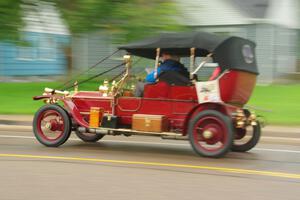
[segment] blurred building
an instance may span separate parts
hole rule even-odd
[[[93,65],[103,58],[111,54],[117,49],[118,44],[113,44],[113,40],[112,35],[106,33],[101,31],[97,31],[99,32],[95,32],[77,35],[72,38],[72,63],[73,71],[82,71]],[[94,69],[87,72],[88,75],[93,75],[98,72],[106,70],[116,65],[121,63],[122,54],[118,53],[118,54],[100,64]],[[121,72],[121,69],[117,69],[108,74],[113,76]]]
[[[3,42],[0,43],[0,76],[27,76],[44,75],[49,76],[66,74],[69,63],[68,54],[70,44],[70,35],[68,30],[61,18],[54,5],[50,3],[40,2],[39,3],[26,5],[21,5],[24,12],[23,18],[25,25],[21,34],[21,38],[23,42],[19,45],[19,41]]]
[[[179,11],[178,16],[178,22],[195,30],[211,32],[221,35],[234,35],[247,38],[256,42],[257,46],[256,50],[258,66],[260,71],[259,83],[270,83],[283,78],[296,78],[300,79],[300,8],[300,0],[174,0],[177,5]],[[96,33],[89,33],[70,38],[69,32],[54,4],[42,2],[31,5],[23,5],[25,26],[22,33],[23,40],[27,42],[27,45],[19,45],[16,43],[0,43],[0,76],[47,75],[58,75],[65,74],[72,68],[77,71],[92,65],[97,62],[100,58],[109,54],[116,49],[116,45],[112,44],[111,36],[100,32]],[[108,68],[120,62],[119,60],[109,60],[103,67],[97,69],[101,71],[106,67]]]
[[[196,30],[212,32],[222,35],[234,35],[244,37],[255,41],[257,45],[256,51],[258,64],[260,71],[259,81],[269,83],[279,79],[296,77],[300,80],[300,70],[299,68],[300,52],[300,0],[210,0],[175,0],[182,13],[181,23],[186,25]]]
[[[300,61],[300,1],[298,0],[174,0],[177,5],[179,12],[177,17],[178,22],[195,30],[211,32],[221,35],[233,35],[247,38],[256,42],[257,46],[256,50],[258,66],[260,71],[259,83],[270,83],[282,79],[300,78],[299,59]],[[74,38],[72,44],[74,69],[79,69],[85,66],[90,66],[100,58],[109,54],[116,46],[111,44],[111,36],[99,33],[93,33]]]

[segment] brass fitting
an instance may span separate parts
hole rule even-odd
[[[109,93],[109,82],[106,80],[105,79],[103,85],[100,85],[99,88],[99,92],[101,92],[103,97],[107,97]]]
[[[123,58],[126,65],[124,66],[126,66],[126,70],[121,80],[118,81],[112,89],[113,96],[115,97],[119,94],[120,90],[123,86],[127,79],[129,78],[130,74],[131,62],[132,64],[131,56],[129,55],[124,55]]]
[[[209,130],[205,130],[203,133],[203,137],[206,139],[210,139],[214,136],[213,132]]]
[[[127,64],[131,62],[131,56],[129,55],[124,55],[123,58],[125,63]]]
[[[238,109],[236,112],[235,118],[236,124],[236,128],[244,128],[246,124],[246,121],[247,119],[243,110],[242,109]]]
[[[257,124],[257,117],[255,113],[253,112],[251,112],[249,117],[248,118],[248,124],[250,124],[252,126],[256,126]]]
[[[43,101],[45,102],[43,103],[48,104],[54,104],[58,102],[58,99],[57,99],[53,97],[50,98]]]
[[[65,95],[66,96],[70,94],[68,91],[62,91],[49,88],[45,88],[44,91],[45,93],[42,94],[47,94],[51,93],[52,94],[56,94]]]
[[[78,93],[78,82],[76,80],[74,83],[74,92],[75,94]]]
[[[136,87],[134,84],[132,84],[130,89],[133,91],[137,88]]]

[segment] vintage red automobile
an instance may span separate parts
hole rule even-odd
[[[73,130],[78,137],[87,142],[95,142],[107,135],[141,135],[158,136],[164,139],[187,139],[196,153],[206,157],[223,157],[229,150],[243,152],[253,148],[259,140],[261,132],[260,123],[255,115],[244,107],[250,97],[255,86],[258,73],[255,55],[255,44],[251,41],[238,37],[220,37],[212,34],[201,32],[193,32],[191,33],[167,33],[151,38],[126,45],[119,48],[128,52],[124,57],[125,70],[121,79],[111,86],[108,84],[101,86],[99,91],[79,91],[76,83],[72,92],[46,88],[43,96],[35,96],[33,100],[43,100],[47,103],[36,112],[33,123],[33,128],[35,136],[40,143],[50,147],[56,147],[62,145],[69,137]],[[164,72],[158,76],[156,84],[149,84],[145,85],[143,98],[132,96],[130,91],[122,89],[124,85],[130,76],[131,62],[131,55],[155,59],[155,71],[159,66],[158,62],[161,50],[166,50],[182,57],[190,57],[190,74],[191,79],[185,80],[179,74]],[[206,81],[199,81],[195,79],[195,75],[205,64],[209,59],[218,65],[221,72],[214,80]],[[195,64],[195,57],[203,57],[199,66]]]

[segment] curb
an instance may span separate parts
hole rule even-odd
[[[34,116],[32,115],[0,115],[0,121],[10,121],[14,122],[12,121],[19,122],[30,122],[32,121]]]

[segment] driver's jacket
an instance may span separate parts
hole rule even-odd
[[[177,61],[171,60],[165,60],[157,69],[157,75],[155,78],[155,70],[154,70],[146,76],[145,82],[152,83],[156,82],[156,78],[160,75],[159,74],[165,71],[176,71],[182,73],[183,75],[187,75],[189,74],[187,70],[184,66],[184,65]]]

